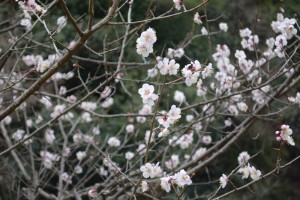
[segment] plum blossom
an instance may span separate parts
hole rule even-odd
[[[140,171],[141,171],[144,178],[153,178],[161,176],[162,172],[161,168],[159,167],[159,163],[158,163],[155,165],[150,163],[146,163],[146,164],[140,167]]]
[[[129,124],[125,127],[126,133],[133,133],[134,131],[134,125],[133,124]]]
[[[181,58],[184,54],[185,53],[183,49],[184,48],[171,49],[173,48],[168,48],[167,55],[168,57],[172,59],[175,58]]]
[[[197,11],[194,15],[193,21],[198,24],[202,24],[201,17],[199,13]]]
[[[77,174],[81,174],[83,171],[82,167],[80,165],[76,165],[74,169],[74,172]]]
[[[247,179],[249,177],[250,173],[249,169],[250,165],[248,162],[248,166],[241,167],[238,171],[238,173],[241,173],[242,175],[242,179]]]
[[[227,184],[228,180],[229,181],[228,177],[224,174],[222,174],[222,175],[219,179],[220,184],[222,188],[225,188]]]
[[[193,159],[194,161],[199,159],[199,158],[203,156],[207,149],[202,147],[200,147],[194,154],[192,157],[192,161]]]
[[[294,97],[288,97],[288,99],[291,103],[300,104],[300,92],[297,92],[296,96]]]
[[[141,115],[147,115],[152,113],[152,109],[151,106],[150,106],[146,104],[145,103],[141,109],[140,109],[138,113]],[[142,123],[144,123],[146,120],[146,118],[142,116],[139,116],[136,118],[137,122]]]
[[[290,145],[295,146],[295,143],[292,137],[291,136],[293,133],[292,129],[290,129],[289,125],[287,125],[283,124],[284,125],[281,125],[280,129],[282,130],[274,132],[276,133],[276,137],[277,141],[281,141],[282,140],[286,142]]]
[[[244,165],[249,161],[250,157],[250,156],[247,151],[244,151],[240,153],[237,159],[240,166],[243,166]]]
[[[155,131],[152,131],[151,139],[150,136],[151,131],[149,130],[147,130],[145,134],[145,143],[147,144],[150,138],[150,143],[154,142],[155,138]]]
[[[31,13],[33,12],[37,14],[42,14],[46,12],[46,9],[43,7],[42,7],[35,2],[35,0],[29,0],[25,1],[18,1],[18,3],[25,13]]]
[[[96,198],[98,194],[98,193],[96,188],[93,188],[88,191],[88,196],[91,198]]]
[[[248,166],[248,167],[250,173],[250,177],[254,180],[258,180],[259,179],[261,175],[261,171],[256,169],[254,166]]]
[[[127,160],[131,160],[134,156],[134,153],[129,151],[125,153],[125,157]]]
[[[187,86],[191,86],[193,84],[197,82],[200,75],[201,65],[199,61],[197,60],[194,61],[196,62],[190,62],[192,63],[187,65],[182,69],[182,73],[185,78],[185,82]]]
[[[149,106],[153,106],[154,105],[154,101],[158,99],[158,94],[157,96],[154,92],[154,86],[152,85],[147,84],[143,84],[142,88],[139,89],[138,92],[142,98],[143,99],[143,103],[149,105]]]
[[[57,23],[58,27],[57,32],[59,32],[66,26],[67,18],[64,16],[62,16],[57,19]]]
[[[183,7],[183,0],[173,0],[174,4],[176,9],[179,10]]]
[[[241,103],[237,103],[237,106],[240,111],[247,112],[248,108],[247,104],[243,102],[239,102]]]
[[[83,151],[78,151],[76,154],[77,159],[80,161],[82,161],[87,155],[87,153]]]
[[[44,137],[45,137],[45,141],[50,144],[53,144],[56,138],[54,134],[54,130],[50,129],[46,129]]]
[[[146,181],[142,181],[141,184],[142,193],[143,192],[145,192],[149,190],[149,187],[147,182]]]
[[[209,77],[213,74],[213,70],[212,65],[210,62],[203,70],[201,73],[202,74],[202,78],[205,79],[208,77]]]
[[[44,166],[48,169],[51,169],[53,167],[54,163],[55,162],[60,160],[60,156],[59,156],[56,154],[52,153],[48,151],[42,151],[41,150],[40,155],[42,158],[42,162]]]
[[[227,32],[228,31],[228,27],[227,23],[222,22],[222,23],[219,24],[219,29],[224,32]]]
[[[68,184],[72,184],[72,179],[70,175],[66,172],[65,172],[60,176],[62,176],[62,180],[66,182]]]
[[[162,75],[168,75],[166,74],[172,75],[176,75],[180,66],[174,59],[170,60],[167,58],[163,58],[163,60],[158,61],[157,65],[156,65]]]
[[[155,30],[151,28],[148,28],[146,31],[142,32],[141,36],[137,39],[137,46],[136,44],[137,49],[137,53],[143,56],[144,57],[148,57],[151,52],[152,54],[153,50],[153,45],[156,41],[157,39]]]
[[[172,105],[171,108],[168,113],[163,113],[162,116],[158,117],[158,120],[159,124],[160,124],[166,128],[167,128],[171,125],[172,125],[178,120],[181,118],[181,109],[177,107],[175,106],[177,105]]]
[[[174,94],[174,100],[179,103],[183,103],[186,99],[185,95],[182,91],[176,90]]]
[[[206,28],[204,27],[202,27],[201,30],[201,34],[204,35],[208,35],[208,32]]]
[[[159,134],[158,135],[159,139],[161,137],[165,137],[169,135],[170,133],[170,132],[167,128],[163,128]]]
[[[174,179],[178,186],[182,188],[183,187],[186,185],[191,185],[192,183],[192,181],[190,177],[185,171],[186,170],[181,169],[183,170],[181,170],[173,176]]]
[[[206,144],[207,145],[211,144],[212,140],[212,137],[209,135],[204,135],[202,138],[202,143]]]
[[[101,104],[101,107],[103,108],[107,108],[106,109],[111,107],[114,103],[114,99],[112,97],[108,97],[110,98],[106,98]]]
[[[121,143],[120,140],[115,137],[110,137],[107,142],[108,143],[110,147],[116,147],[120,146]]]
[[[176,141],[175,144],[180,146],[181,149],[187,149],[193,141],[193,134],[195,133],[191,132],[183,135],[178,139],[176,137]]]
[[[25,133],[25,131],[21,129],[17,129],[17,131],[16,131],[12,134],[12,138],[16,141],[18,141],[22,139]]]
[[[172,178],[170,177],[162,177],[164,178],[160,178],[161,182],[161,185],[160,183],[161,188],[167,192],[168,193],[170,192],[172,183]]]
[[[166,168],[171,169],[173,169],[178,166],[179,162],[179,156],[177,155],[172,155],[170,159],[171,160],[166,161],[165,164]]]

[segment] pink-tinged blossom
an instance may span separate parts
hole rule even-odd
[[[212,137],[209,135],[204,135],[202,138],[202,144],[203,142],[206,146],[207,145],[211,144],[212,140]]]
[[[173,176],[174,179],[178,186],[182,188],[183,187],[186,185],[191,185],[192,183],[192,181],[190,177],[185,171],[186,170],[181,170]]]
[[[193,134],[195,133],[191,132],[190,133],[182,135],[178,140],[177,138],[175,144],[180,146],[181,149],[186,149],[192,144],[193,140]]]
[[[179,10],[183,7],[183,0],[173,0],[174,4],[176,9]]]
[[[21,129],[17,129],[17,131],[16,131],[12,134],[12,138],[16,141],[22,140],[25,133],[25,131]]]
[[[159,124],[160,124],[166,128],[167,128],[171,125],[172,125],[178,121],[181,117],[181,109],[177,107],[175,106],[177,105],[172,105],[171,108],[168,113],[166,113],[162,112],[162,116],[159,116],[157,120],[158,120]]]
[[[67,18],[64,16],[62,16],[58,18],[57,21],[58,29],[57,27],[57,32],[59,32],[66,26]]]
[[[76,154],[77,159],[80,161],[82,161],[87,155],[87,153],[83,151],[78,151]]]
[[[287,45],[287,38],[286,37],[282,35],[278,35],[276,38],[275,43],[274,43],[276,47],[283,47]]]
[[[246,162],[247,164],[250,158],[250,156],[247,151],[244,151],[240,153],[237,159],[240,166],[242,166],[246,164]]]
[[[81,174],[83,171],[82,167],[80,165],[76,165],[74,168],[74,172],[77,174]]]
[[[211,63],[209,63],[203,70],[201,73],[202,74],[202,78],[205,79],[208,77],[210,77],[213,73],[213,68]]]
[[[58,116],[62,113],[63,113],[64,109],[65,111],[66,105],[64,104],[59,104],[55,106],[53,111],[50,115],[52,118],[56,118]]]
[[[106,109],[111,107],[114,103],[114,99],[112,97],[108,97],[110,98],[106,98],[101,104],[101,107],[103,108],[107,108]]]
[[[137,53],[143,56],[144,57],[148,57],[151,52],[152,54],[153,50],[153,45],[156,41],[157,39],[155,30],[151,28],[148,28],[146,31],[142,32],[141,36],[137,39],[137,46],[136,44],[137,49]]]
[[[146,145],[144,144],[139,144],[139,145],[136,151],[140,154],[138,155],[142,155],[146,153]]]
[[[196,161],[197,160],[204,155],[207,149],[202,147],[200,148],[196,151],[192,157],[192,160]]]
[[[115,137],[110,137],[107,142],[108,143],[110,147],[116,147],[120,146],[121,143],[119,139]]]
[[[250,174],[250,176],[253,180],[257,180],[261,177],[261,173],[262,174],[260,170],[258,170],[253,166],[249,167],[251,166],[248,166]]]
[[[297,34],[297,29],[293,26],[296,24],[296,20],[294,18],[288,19],[290,18],[285,18],[280,24],[278,27],[279,30],[282,34],[283,35],[288,39],[290,39],[295,35]]]
[[[102,91],[100,95],[102,99],[104,99],[110,96],[110,95],[112,91],[112,90],[109,86],[105,86],[104,90]]]
[[[238,171],[238,173],[241,173],[242,175],[242,179],[247,179],[249,177],[250,173],[249,168],[250,170],[250,166],[248,163],[248,166],[241,167]]]
[[[82,120],[87,123],[91,122],[92,120],[91,114],[87,112],[83,112],[81,116]]]
[[[129,124],[125,127],[126,133],[133,133],[134,131],[134,125],[133,124]]]
[[[42,162],[44,166],[48,169],[49,169],[53,168],[54,162],[56,162],[60,160],[60,156],[59,156],[56,154],[46,151],[42,151],[41,150],[40,155],[42,158]]]
[[[65,172],[60,176],[62,176],[62,180],[66,182],[68,184],[72,184],[72,177],[66,172]]]
[[[170,192],[172,183],[172,178],[170,177],[162,177],[164,178],[160,178],[161,182],[161,185],[160,183],[161,188],[167,192],[168,193]]]
[[[159,71],[155,68],[151,68],[153,69],[148,69],[147,73],[148,77],[153,78],[157,76],[158,72]]]
[[[150,143],[154,142],[155,138],[155,131],[152,131],[151,139],[150,136],[150,132],[151,134],[150,130],[147,130],[145,134],[145,142],[147,145],[150,137]]]
[[[288,97],[288,99],[291,103],[300,104],[300,92],[297,92],[296,96],[294,97]]]
[[[201,34],[204,35],[208,35],[208,32],[206,28],[204,27],[202,27],[201,30]]]
[[[170,159],[167,161],[165,163],[166,168],[171,170],[172,169],[173,169],[179,165],[179,156],[177,155],[172,155]]]
[[[164,58],[163,60],[158,61],[157,65],[156,65],[162,75],[168,75],[166,74],[172,75],[176,75],[180,66],[178,63],[176,63],[174,59],[170,60],[168,58]]]
[[[176,90],[174,94],[174,100],[179,103],[183,103],[186,99],[185,95],[182,91]]]
[[[247,112],[248,108],[247,104],[243,102],[239,102],[241,103],[237,103],[237,106],[240,111]]]
[[[35,2],[35,0],[29,0],[25,1],[18,1],[18,3],[20,6],[24,11],[24,12],[28,13],[32,13],[33,12],[37,14],[42,14],[46,12],[46,9],[42,7]]]
[[[228,177],[224,174],[222,174],[222,175],[219,179],[220,186],[223,188],[225,188],[227,184],[228,180],[229,181]]]
[[[142,181],[141,184],[142,193],[143,192],[145,192],[149,190],[149,187],[147,182],[146,181]]]
[[[252,31],[248,28],[244,28],[246,29],[241,29],[240,31],[240,35],[242,38],[249,37],[252,33]]]
[[[88,196],[91,198],[96,198],[98,194],[98,193],[96,188],[93,188],[88,191]]]
[[[160,133],[158,135],[159,139],[161,137],[165,137],[169,135],[170,133],[170,131],[166,128],[162,128]]]
[[[276,132],[276,138],[278,141],[282,140],[289,144],[290,145],[295,146],[295,143],[292,137],[291,136],[293,133],[292,129],[290,129],[289,125],[287,125],[283,124],[280,131],[276,131],[275,134]]]
[[[224,123],[226,127],[230,127],[232,124],[233,123],[231,118],[227,118],[224,122]]]
[[[89,102],[85,101],[81,103],[80,107],[85,110],[89,111],[93,111],[97,108],[97,104],[94,102]]]
[[[149,105],[149,106],[153,106],[154,105],[154,101],[157,100],[158,97],[159,96],[154,93],[154,86],[152,85],[147,84],[143,84],[142,88],[139,89],[138,92],[142,98],[143,99],[143,103]]]
[[[169,48],[168,47],[167,56],[172,59],[173,58],[181,58],[184,54],[185,53],[183,49],[181,48],[175,49],[175,50],[171,48]]]
[[[220,31],[227,32],[228,31],[228,27],[227,23],[222,22],[222,23],[219,24],[219,27]]]
[[[146,164],[140,167],[140,171],[141,171],[144,178],[155,178],[156,176],[154,165],[150,163],[146,163]]]
[[[127,160],[131,160],[134,156],[134,153],[129,151],[125,153],[125,157]]]
[[[200,75],[201,65],[199,61],[197,60],[194,61],[196,62],[190,62],[192,63],[187,65],[182,69],[182,73],[185,78],[185,82],[187,86],[191,86],[193,84],[197,82]]]
[[[198,24],[202,24],[201,17],[199,13],[197,11],[194,15],[193,21]]]
[[[54,130],[50,129],[46,129],[44,137],[45,137],[45,141],[49,144],[53,144],[56,138],[54,134]]]

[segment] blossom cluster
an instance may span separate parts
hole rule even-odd
[[[151,28],[148,28],[146,31],[142,32],[141,36],[137,39],[137,46],[136,44],[137,49],[137,53],[143,56],[144,57],[148,57],[151,52],[152,54],[153,50],[153,45],[156,41],[157,39],[155,30]]]
[[[295,146],[295,143],[292,137],[291,136],[293,133],[292,129],[288,125],[282,124],[284,125],[281,125],[280,129],[282,130],[278,131],[275,132],[276,136],[276,140],[279,141],[283,141],[290,145]]]
[[[154,101],[157,100],[158,97],[159,96],[154,93],[154,86],[152,85],[147,84],[143,84],[142,88],[139,89],[138,92],[142,98],[143,99],[143,103],[152,107],[154,105]]]
[[[30,55],[24,56],[23,55],[22,60],[28,67],[32,66],[35,66],[37,71],[41,73],[45,72],[45,71],[53,65],[59,58],[60,57],[56,54],[51,54],[50,56],[49,54],[47,59],[42,59],[44,58],[40,55]]]
[[[157,119],[160,125],[161,125],[166,128],[167,128],[181,118],[181,109],[177,107],[175,106],[177,105],[172,105],[171,108],[168,113],[162,113],[162,116],[158,117],[158,119]]]

